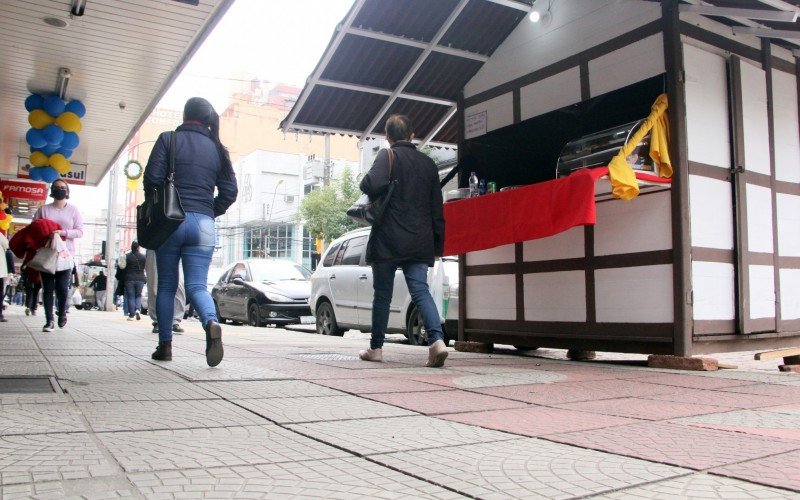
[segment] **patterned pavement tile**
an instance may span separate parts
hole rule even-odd
[[[487,443],[377,455],[371,458],[390,467],[427,479],[432,482],[478,498],[573,498],[673,477],[686,473],[684,469],[557,444],[533,438],[506,441],[500,445]],[[429,467],[432,463],[443,464],[437,467]]]
[[[752,483],[701,473],[680,477],[600,495],[592,498],[605,499],[640,499],[671,500],[679,498],[714,499],[726,500],[733,499],[751,499],[758,500],[785,499],[791,496],[789,492]]]
[[[364,395],[364,397],[404,408],[427,415],[494,410],[526,407],[528,404],[496,397],[462,391],[431,391],[429,392],[419,392],[372,394]]]
[[[412,412],[384,404],[349,395],[336,396],[289,398],[251,399],[237,400],[237,404],[267,418],[272,421],[280,424],[357,419],[408,416],[415,415]]]
[[[194,498],[338,498],[455,499],[464,497],[440,487],[359,458],[346,458],[325,460],[245,466],[129,474],[130,481],[145,497],[168,496]]]
[[[286,374],[269,369],[254,367],[244,363],[224,361],[216,367],[211,368],[206,363],[205,358],[192,357],[176,360],[170,363],[163,363],[159,365],[166,369],[190,380],[197,381],[238,380],[263,380],[292,378]]]
[[[438,417],[448,420],[526,436],[540,436],[559,433],[569,432],[634,423],[636,420],[612,416],[598,415],[577,411],[562,409],[535,406],[526,408],[442,415]]]
[[[627,397],[643,397],[674,392],[676,388],[627,380],[602,380],[598,381],[572,382],[553,384],[538,384],[491,388],[475,389],[476,392],[537,404],[552,405],[563,403]]]
[[[788,405],[782,405],[771,407],[761,408],[761,411],[767,411],[774,412],[783,413],[800,416],[800,404],[792,404]]]
[[[698,389],[715,389],[745,385],[750,385],[752,382],[739,380],[723,378],[717,378],[705,376],[684,375],[669,373],[658,373],[651,376],[639,378],[641,382],[689,388]]]
[[[119,385],[133,382],[138,383],[154,383],[185,382],[180,377],[166,370],[144,369],[132,369],[128,370],[113,370],[90,372],[74,372],[67,376],[59,376],[58,379],[62,386],[67,387],[78,385],[78,386],[98,384],[96,385],[109,384]]]
[[[727,392],[770,396],[774,396],[781,399],[783,403],[800,403],[800,386],[796,387],[781,385],[776,385],[759,384],[755,385],[749,385],[725,388],[720,390]]]
[[[0,376],[50,376],[54,375],[54,371],[47,362],[11,361],[0,364]]]
[[[711,470],[712,473],[745,480],[767,485],[789,489],[800,493],[800,450],[792,452],[725,466]]]
[[[17,484],[4,487],[0,490],[3,500],[30,499],[96,499],[133,498],[137,495],[136,488],[122,476],[105,477],[64,481],[43,482],[30,484]]]
[[[322,380],[315,381],[314,383],[349,393],[356,394],[407,392],[444,390],[448,388],[411,380],[405,380],[393,378],[361,378],[357,379],[344,379]]]
[[[69,401],[66,395],[58,393],[0,393],[0,405],[40,404],[52,404],[65,403]],[[4,412],[0,407],[0,415]]]
[[[412,416],[359,420],[354,420],[287,425],[287,427],[301,433],[361,455],[430,448],[453,445],[483,442],[496,442],[516,438],[509,434],[423,416]]]
[[[85,432],[86,429],[75,406],[71,404],[51,404],[47,405],[37,404],[19,404],[17,405],[4,405],[0,411],[0,435],[56,433],[71,432]]]
[[[800,414],[795,415],[771,411],[755,410],[739,410],[728,412],[677,419],[671,421],[672,423],[750,434],[800,441]]]
[[[199,386],[225,399],[231,400],[236,399],[256,399],[302,397],[329,396],[342,395],[341,392],[300,380],[269,380],[265,381],[239,381],[198,383]]]
[[[673,392],[664,394],[654,393],[656,394],[643,396],[647,399],[662,401],[683,402],[693,402],[717,406],[733,408],[753,408],[779,405],[787,402],[776,396],[738,393],[719,390],[705,390],[681,388],[676,388]]]
[[[647,422],[635,424],[547,436],[550,440],[627,456],[637,457],[642,459],[696,469],[705,469],[792,450],[799,446],[796,442],[785,442],[737,433],[705,429],[660,422]]]
[[[69,389],[69,393],[76,402],[104,402],[127,401],[150,401],[219,399],[216,395],[196,384],[188,383],[141,383],[137,382],[125,384],[111,384],[76,386]]]
[[[0,437],[0,482],[4,487],[13,484],[75,479],[114,475],[118,469],[106,460],[103,453],[86,433],[69,433],[67,434],[49,434],[4,436]]]
[[[674,418],[711,413],[727,411],[731,408],[698,404],[673,402],[669,401],[655,401],[648,399],[634,398],[613,399],[560,404],[555,406],[562,408],[577,410],[608,415],[614,415],[649,420],[666,420]]]
[[[97,435],[114,457],[127,472],[140,472],[164,470],[174,470],[312,460],[345,457],[346,453],[274,425],[260,426],[154,431],[103,433]]]
[[[697,375],[715,378],[723,378],[732,380],[747,381],[754,383],[761,383],[783,385],[798,385],[800,383],[796,374],[790,373],[769,372],[767,373],[754,371],[732,370],[725,370],[717,372],[708,372],[704,375]]]
[[[112,402],[90,402],[78,403],[91,428],[96,432],[148,430],[227,427],[266,424],[264,419],[229,402],[218,400],[184,400],[182,401],[134,401]]]

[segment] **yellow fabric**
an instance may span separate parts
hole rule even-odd
[[[648,132],[653,131],[650,140],[650,157],[659,163],[661,177],[672,177],[672,169],[668,151],[668,143],[669,135],[666,111],[668,103],[666,94],[661,94],[652,106],[650,115],[644,121],[637,131],[612,159],[609,165],[609,175],[612,186],[612,192],[615,198],[629,200],[639,195],[639,187],[633,170],[625,159]]]

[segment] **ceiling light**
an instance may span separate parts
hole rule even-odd
[[[534,23],[541,23],[542,26],[548,26],[552,19],[552,14],[551,9],[553,0],[548,0],[546,8],[538,8],[536,3],[544,3],[545,0],[541,0],[537,2],[535,1],[531,6],[531,11],[529,16],[529,20]]]
[[[47,24],[54,27],[61,28],[68,26],[68,22],[63,19],[55,17],[47,17],[42,20]]]
[[[539,22],[541,18],[541,14],[538,11],[534,10],[530,12],[529,18],[531,22],[535,23]]]
[[[735,27],[732,27],[732,34],[746,34],[769,38],[796,39],[800,38],[800,31],[786,30],[776,30],[768,28],[746,27],[739,26]]]
[[[699,5],[683,4],[679,6],[680,12],[691,12],[703,15],[722,17],[735,17],[747,19],[764,20],[795,23],[799,14],[798,10],[779,10],[751,9],[727,7],[719,7],[708,5]]]

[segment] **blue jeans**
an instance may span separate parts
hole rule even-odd
[[[382,348],[384,343],[393,291],[395,272],[397,267],[401,267],[408,288],[413,302],[420,314],[427,333],[428,344],[430,345],[439,340],[443,340],[444,336],[437,308],[429,291],[427,281],[428,267],[427,263],[411,262],[399,263],[381,262],[372,264],[374,294],[373,299],[371,337],[370,348],[375,349]]]
[[[215,239],[214,219],[206,215],[192,212],[188,212],[184,221],[155,252],[158,272],[158,284],[156,302],[160,341],[171,341],[174,310],[174,301],[178,286],[179,274],[179,264],[183,266],[185,290],[188,297],[199,313],[202,325],[206,325],[209,320],[218,321],[213,301],[207,289],[207,276],[214,249]]]
[[[141,311],[141,302],[142,292],[144,285],[144,281],[126,281],[124,282],[125,298],[125,311],[129,317],[133,317],[136,311]]]

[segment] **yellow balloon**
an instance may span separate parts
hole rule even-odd
[[[64,112],[55,119],[55,123],[66,132],[73,132],[78,133],[82,130],[82,125],[79,117],[75,113],[71,112]]]
[[[51,124],[54,123],[54,118],[42,109],[37,109],[30,112],[28,120],[31,126],[37,129],[42,129]]]
[[[5,232],[10,227],[12,218],[11,216],[8,216],[4,219],[0,220],[0,229],[4,230]]]
[[[30,163],[35,167],[40,167],[47,166],[49,161],[47,155],[39,151],[31,153],[29,159]]]
[[[55,153],[49,157],[49,163],[59,174],[63,175],[67,173],[71,170],[71,164],[68,159],[59,153]]]

